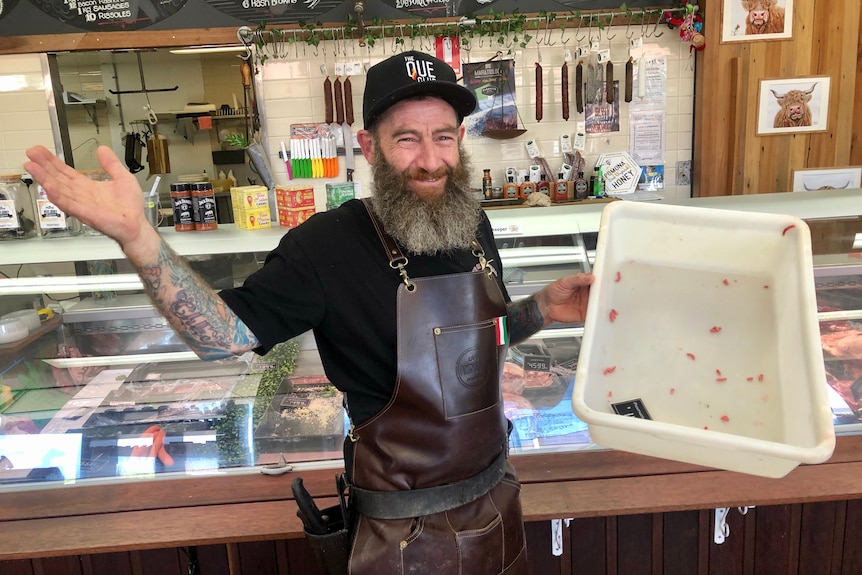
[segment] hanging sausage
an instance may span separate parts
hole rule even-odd
[[[354,121],[353,101],[351,80],[349,76],[347,76],[344,81],[343,85],[345,113],[345,120],[348,125],[352,125]]]
[[[543,117],[543,90],[542,67],[537,61],[536,64],[536,107],[535,116],[537,121],[540,122]]]
[[[625,102],[631,102],[633,94],[633,60],[631,56],[626,63],[625,68]]]
[[[608,104],[613,104],[615,100],[614,75],[614,66],[612,61],[608,60],[606,67],[606,76],[605,80],[606,96],[606,100]]]
[[[562,105],[562,117],[565,121],[569,119],[569,91],[568,68],[567,62],[564,62],[561,72]]]
[[[340,124],[344,123],[344,95],[342,89],[342,85],[340,77],[336,77],[333,86],[335,109],[335,122],[340,125]]]
[[[579,114],[584,112],[584,97],[583,92],[584,88],[583,81],[583,61],[579,61],[576,67],[575,80],[575,88],[576,108]]]
[[[325,118],[325,123],[329,124],[333,122],[333,107],[332,84],[328,75],[325,79],[323,86],[324,92]]]

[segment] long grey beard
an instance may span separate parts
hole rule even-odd
[[[372,169],[374,179],[372,205],[387,232],[410,252],[420,255],[433,255],[457,249],[468,249],[475,236],[481,213],[479,203],[471,196],[469,183],[471,170],[469,159],[462,148],[459,153],[460,157],[459,165],[448,173],[444,197],[432,203],[419,198],[407,187],[410,177],[394,169],[385,159],[378,147]]]

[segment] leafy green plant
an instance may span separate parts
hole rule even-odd
[[[243,135],[238,133],[232,133],[225,136],[224,140],[233,147],[237,149],[243,149],[247,148],[250,144],[249,140]]]

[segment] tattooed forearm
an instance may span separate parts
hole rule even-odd
[[[507,305],[508,320],[508,324],[510,335],[510,342],[513,344],[518,343],[526,339],[543,327],[544,323],[544,319],[534,298],[532,296],[511,303]]]
[[[178,256],[162,241],[156,263],[138,266],[138,272],[143,281],[145,290],[158,309],[168,320],[173,328],[199,356],[205,359],[214,359],[244,352],[257,346],[258,341],[245,324],[233,313],[210,287]]]

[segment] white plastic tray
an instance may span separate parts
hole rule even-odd
[[[597,279],[591,291],[573,396],[573,411],[588,424],[593,441],[604,447],[769,477],[783,477],[800,463],[819,463],[831,457],[835,441],[817,320],[809,228],[802,220],[790,216],[620,201],[608,204],[603,211],[593,272]],[[612,405],[640,399],[651,420],[618,415]]]

